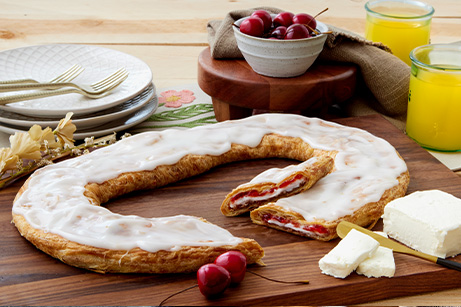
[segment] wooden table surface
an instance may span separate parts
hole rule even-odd
[[[107,204],[110,210],[119,213],[155,217],[185,214],[203,217],[209,221],[227,229],[235,235],[254,238],[265,250],[264,267],[250,266],[250,271],[281,280],[310,280],[309,285],[278,284],[249,274],[239,286],[230,288],[219,298],[207,300],[195,288],[169,300],[166,304],[177,305],[222,305],[229,306],[252,305],[346,305],[367,303],[412,294],[419,294],[461,287],[460,273],[412,256],[395,253],[396,273],[393,278],[369,278],[353,273],[344,280],[321,274],[317,262],[335,246],[339,240],[324,242],[305,238],[254,224],[247,215],[227,217],[220,212],[219,207],[226,194],[238,185],[249,180],[255,175],[270,167],[283,167],[293,162],[285,159],[266,159],[233,163],[217,167],[203,174],[157,189],[137,192],[114,199]],[[0,247],[0,269],[1,275],[0,304],[27,305],[155,305],[173,293],[196,284],[195,274],[99,274],[71,267],[39,251],[19,235],[11,220],[11,203],[21,183],[17,182],[0,193]],[[340,119],[340,123],[364,129],[380,137],[385,137],[399,152],[407,164],[411,177],[408,192],[431,189],[440,189],[461,198],[461,178],[453,173],[380,115],[362,117]],[[383,225],[380,221],[373,230],[381,230]],[[431,174],[432,180],[427,180],[427,173]],[[461,255],[452,259],[459,262]]]
[[[302,0],[281,1],[233,0],[99,0],[13,0],[0,0],[0,51],[25,46],[53,43],[75,43],[96,45],[122,51],[134,55],[147,63],[153,71],[153,81],[158,88],[197,82],[197,57],[207,44],[206,22],[211,19],[222,19],[228,11],[263,6],[271,6],[294,12],[316,13],[328,7],[328,12],[322,15],[319,20],[360,34],[364,33],[365,19],[364,0],[328,0],[324,1]],[[432,43],[449,43],[461,40],[461,0],[425,0],[435,8],[431,37]],[[461,288],[446,291],[374,302],[373,305],[461,305]],[[0,300],[4,304],[8,303],[1,300],[3,293],[1,289],[3,280],[0,266]],[[0,229],[10,226],[2,225]]]

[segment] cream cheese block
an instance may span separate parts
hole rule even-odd
[[[344,278],[354,271],[363,260],[373,255],[379,246],[379,243],[373,238],[354,229],[352,229],[334,248],[319,261],[319,266],[323,274],[330,275],[339,278]]]
[[[440,190],[429,190],[425,191],[418,191],[404,197],[396,199],[387,204],[384,210],[383,219],[383,231],[393,238],[416,250],[435,256],[444,258],[457,255],[461,252],[461,199]]]
[[[395,273],[395,264],[392,249],[387,248],[382,246],[379,246],[373,255],[361,262],[357,268],[356,273],[370,277],[376,277],[374,278],[383,277],[393,277]],[[383,232],[374,232],[385,237],[388,235]]]

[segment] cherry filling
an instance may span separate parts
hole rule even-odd
[[[279,185],[279,188],[284,188],[298,180],[302,179],[303,177],[303,175],[299,174],[297,175],[290,180],[288,180],[284,182]]]
[[[306,181],[300,179],[303,179],[303,175],[299,174],[289,180],[282,182],[279,186],[259,192],[258,190],[252,190],[239,193],[232,197],[230,202],[233,204],[242,198],[247,197],[262,197],[271,194],[280,189],[283,189],[292,184],[296,181],[300,180],[300,184],[295,188],[297,188]],[[246,205],[244,204],[240,204],[235,207],[243,207]]]
[[[247,197],[258,197],[265,196],[265,195],[273,193],[277,188],[271,188],[271,189],[260,192],[257,190],[252,190],[244,192],[239,193],[233,197],[232,196],[231,202],[233,203],[237,201],[242,198]]]
[[[321,235],[325,235],[329,233],[328,229],[321,225],[307,225],[303,226],[298,222],[297,221],[278,216],[270,214],[271,213],[266,213],[261,216],[263,222],[268,223],[272,220],[272,221],[276,221],[282,224],[292,224],[294,228],[298,229],[296,230],[311,232]]]

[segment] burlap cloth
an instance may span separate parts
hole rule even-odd
[[[361,83],[357,87],[356,96],[341,107],[347,116],[359,116],[380,113],[395,125],[403,131],[405,124],[410,73],[410,67],[391,53],[386,46],[369,41],[359,35],[331,25],[327,25],[333,33],[328,36],[323,50],[319,56],[318,60],[353,63],[359,67]],[[263,7],[245,10],[237,10],[229,12],[223,20],[210,20],[207,25],[208,39],[212,55],[215,59],[238,58],[243,57],[237,46],[232,27],[232,23],[241,18],[249,15],[257,9],[264,9],[272,13],[277,13],[283,10],[271,7]]]

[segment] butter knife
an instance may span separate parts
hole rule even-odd
[[[340,238],[344,238],[348,234],[351,229],[355,229],[370,236],[374,239],[379,242],[381,246],[386,247],[391,249],[395,252],[407,254],[415,256],[433,262],[451,269],[461,271],[461,263],[435,256],[431,255],[418,251],[414,250],[388,238],[384,237],[369,230],[347,221],[343,221],[338,224],[336,229],[338,234]]]

